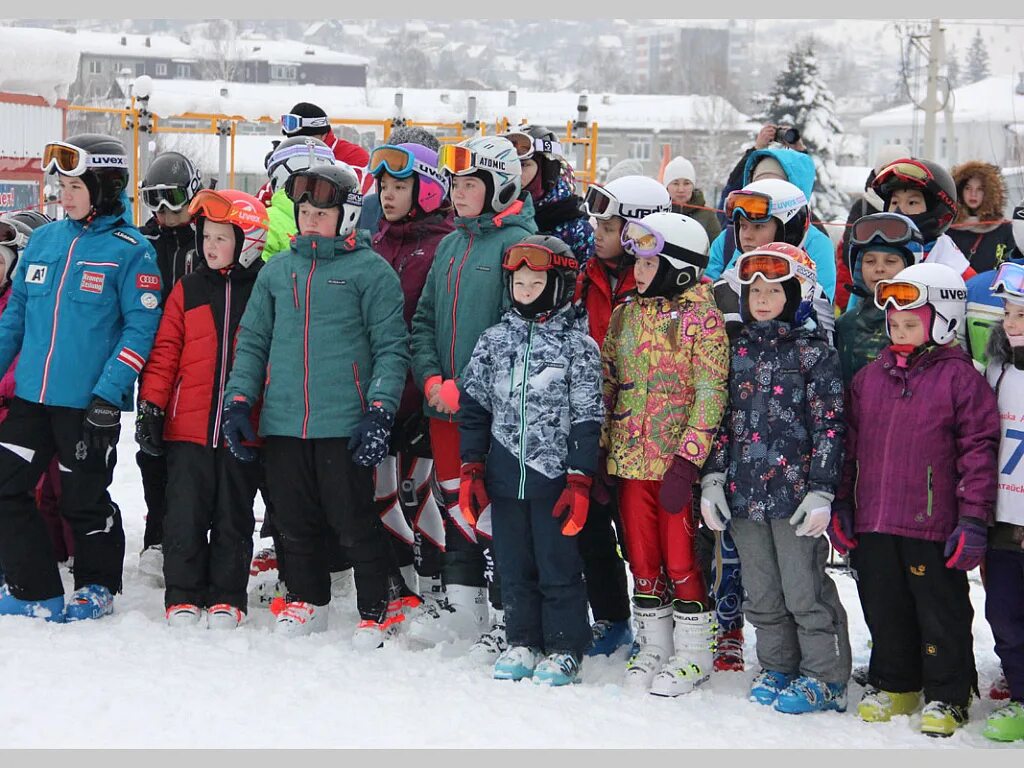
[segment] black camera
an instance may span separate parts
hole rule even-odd
[[[789,145],[794,145],[799,141],[801,135],[798,129],[794,127],[777,126],[776,129],[774,140]]]

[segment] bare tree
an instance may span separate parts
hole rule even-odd
[[[739,153],[741,143],[736,124],[738,113],[729,102],[720,97],[709,96],[700,98],[693,113],[699,129],[693,141],[696,151],[691,153],[689,159],[694,163],[699,177],[706,180],[701,185],[708,205],[713,205],[726,182]]]
[[[218,19],[208,23],[205,27],[201,44],[203,79],[211,80],[237,81],[245,63],[242,59],[235,23],[228,19]]]

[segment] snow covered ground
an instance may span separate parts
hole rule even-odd
[[[980,736],[984,719],[997,705],[988,698],[974,702],[968,727],[948,740],[933,740],[916,733],[919,717],[900,717],[883,726],[862,724],[853,712],[789,717],[746,701],[746,690],[753,673],[717,673],[700,692],[673,701],[627,692],[620,685],[625,658],[585,660],[582,684],[568,689],[542,689],[530,684],[492,681],[489,669],[464,657],[465,646],[410,651],[401,642],[371,654],[356,654],[349,639],[356,620],[355,604],[332,605],[331,628],[320,636],[291,640],[271,634],[269,612],[253,608],[246,624],[234,633],[214,633],[204,629],[172,630],[164,625],[162,592],[144,581],[136,567],[143,534],[144,503],[134,456],[133,417],[125,413],[113,493],[124,514],[127,543],[124,593],[117,598],[114,615],[99,621],[60,626],[24,618],[0,618],[0,747],[417,747],[640,747],[935,748],[997,745]],[[983,693],[998,671],[991,632],[983,616],[983,590],[973,581],[975,645]],[[850,620],[855,664],[867,663],[867,633],[851,577],[836,576]],[[851,684],[851,705],[860,699],[861,687]],[[755,658],[751,631],[746,650],[748,660]]]

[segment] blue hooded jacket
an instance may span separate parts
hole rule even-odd
[[[771,156],[781,165],[789,181],[800,189],[810,201],[816,176],[813,160],[808,154],[787,148],[769,148],[752,152],[747,159],[743,175],[743,186],[750,184],[754,167],[765,156]],[[836,283],[835,250],[830,238],[812,225],[808,230],[803,246],[816,266],[817,278],[830,300],[834,299]],[[731,226],[726,226],[712,244],[709,255],[709,263],[704,275],[716,281],[724,271],[734,266],[741,253],[734,243]],[[724,255],[727,247],[732,247],[732,256],[727,262]]]

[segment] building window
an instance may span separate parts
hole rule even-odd
[[[97,75],[102,73],[102,62],[99,60],[89,60],[89,74]]]
[[[158,62],[155,67],[155,71],[157,76],[167,76],[167,64],[163,62]]]
[[[136,62],[135,67],[135,76],[138,77],[146,74],[145,62]]]
[[[284,80],[295,81],[297,73],[295,66],[279,65],[273,65],[271,68],[271,80]]]
[[[644,161],[649,161],[651,157],[652,141],[651,136],[635,135],[628,137],[629,143],[629,158]]]
[[[179,63],[176,67],[176,77],[180,79],[188,79],[191,74],[190,64],[186,63]]]

